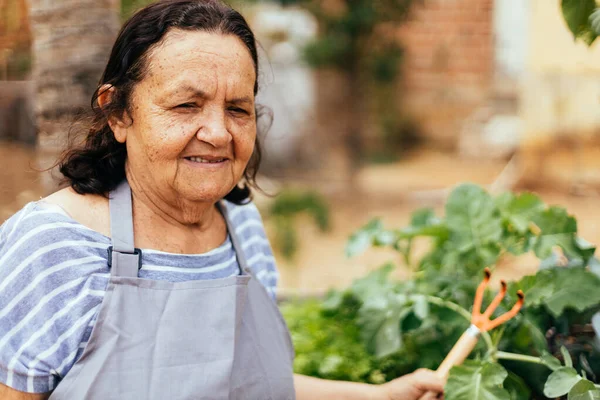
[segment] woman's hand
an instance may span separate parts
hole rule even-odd
[[[444,385],[444,380],[436,375],[434,371],[424,369],[420,369],[410,374],[408,374],[394,380],[378,386],[377,388],[379,392],[377,396],[372,400],[426,400],[441,399],[443,395]]]

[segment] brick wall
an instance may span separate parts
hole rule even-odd
[[[406,51],[401,88],[403,107],[420,121],[428,138],[442,146],[454,148],[463,120],[489,98],[494,66],[493,11],[493,0],[416,0],[410,19],[398,28],[397,34]]]

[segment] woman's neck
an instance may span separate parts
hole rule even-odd
[[[159,194],[147,185],[143,185],[132,176],[128,174],[127,178],[132,190],[132,194],[134,221],[134,229],[136,233],[136,246],[149,248],[178,253],[202,253],[218,247],[226,239],[226,226],[223,218],[214,203],[192,202],[180,198],[175,194],[171,197]]]

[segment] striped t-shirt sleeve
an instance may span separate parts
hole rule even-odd
[[[0,382],[22,391],[33,392],[47,392],[54,387],[62,364],[74,358],[80,343],[82,334],[101,302],[105,287],[99,287],[94,281],[95,274],[102,273],[105,263],[102,255],[107,245],[92,240],[87,236],[94,233],[81,225],[69,220],[57,220],[55,216],[31,203],[0,227]]]
[[[225,201],[228,211],[228,215],[234,227],[242,245],[242,249],[246,256],[248,264],[253,273],[274,300],[276,299],[276,290],[278,283],[279,275],[272,249],[269,241],[267,237],[261,216],[255,204],[251,202],[240,206]]]

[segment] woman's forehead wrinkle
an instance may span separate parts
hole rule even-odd
[[[157,47],[150,54],[147,79],[155,95],[159,98],[166,100],[175,96],[186,96],[198,98],[213,98],[221,93],[227,103],[234,99],[236,103],[241,103],[241,99],[253,101],[254,93],[255,70],[253,61],[241,42],[237,37],[203,32],[177,33],[169,36]]]

